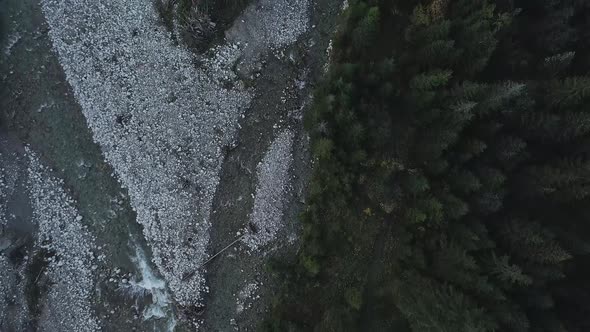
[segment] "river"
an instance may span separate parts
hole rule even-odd
[[[194,54],[172,42],[148,0],[87,1],[83,0],[0,0],[0,202],[0,269],[7,271],[0,276],[0,331],[122,331],[182,331],[200,328],[207,331],[252,330],[264,317],[279,282],[263,268],[270,257],[292,258],[297,246],[297,216],[302,207],[311,166],[307,138],[300,120],[310,103],[314,84],[323,73],[326,49],[340,5],[339,0],[255,1],[226,33],[226,39],[204,54]],[[204,266],[211,255],[246,233],[242,240]]]

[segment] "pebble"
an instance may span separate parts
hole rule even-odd
[[[283,212],[285,201],[285,196],[289,181],[289,170],[292,163],[293,133],[288,128],[278,135],[271,145],[263,159],[257,166],[257,183],[252,213],[250,215],[250,224],[255,225],[258,232],[254,233],[247,228],[242,230],[248,234],[241,239],[249,247],[250,251],[254,251],[268,244],[274,240],[279,232],[284,226],[283,219]]]
[[[37,223],[39,230],[39,238],[51,238],[47,246],[56,256],[48,258],[49,266],[44,272],[51,281],[52,286],[48,292],[45,305],[50,307],[53,314],[41,316],[39,324],[48,330],[75,331],[85,332],[99,330],[97,319],[91,307],[92,295],[95,277],[91,269],[86,268],[94,259],[90,249],[94,246],[94,238],[80,222],[81,218],[73,204],[74,200],[69,197],[62,186],[63,182],[50,175],[50,170],[41,164],[39,158],[29,147],[25,151],[29,159],[28,176],[28,184],[33,210],[33,221]],[[58,227],[61,224],[67,224],[65,228]]]
[[[147,7],[144,0],[111,0],[107,2],[83,0],[42,0],[41,4],[50,29],[49,34],[71,87],[96,141],[100,145],[106,160],[114,169],[113,175],[128,192],[132,209],[137,212],[137,222],[143,226],[144,236],[153,253],[153,260],[179,305],[200,305],[207,290],[201,265],[208,256],[211,205],[219,182],[224,147],[234,140],[239,128],[239,121],[250,104],[254,92],[238,83],[228,90],[223,83],[228,80],[240,83],[232,68],[247,47],[260,57],[270,49],[277,50],[296,41],[307,28],[309,0],[263,0],[248,7],[234,26],[251,29],[251,34],[228,34],[228,42],[215,48],[200,68],[194,68],[191,52],[172,43],[168,32],[158,22],[158,15],[152,5]],[[245,242],[257,247],[271,241],[281,227],[282,205],[290,161],[292,134],[287,131],[279,134],[257,172],[258,182],[252,216],[254,222],[270,230],[270,235],[252,237]],[[198,235],[188,248],[185,243],[185,234],[190,231]],[[193,184],[186,189],[179,185],[179,176]],[[186,281],[182,276],[195,271],[199,272]],[[175,92],[175,102],[169,103],[169,91]],[[128,34],[134,29],[151,33]],[[118,56],[116,62],[108,61],[115,52]],[[193,195],[194,186],[200,187],[199,195]],[[121,114],[131,119],[121,124]],[[184,153],[170,153],[174,146]],[[192,220],[200,220],[198,224],[190,226]],[[130,139],[130,134],[143,139]],[[139,63],[143,70],[136,70]],[[65,42],[74,39],[75,43]]]

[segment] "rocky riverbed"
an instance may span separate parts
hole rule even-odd
[[[2,0],[2,16],[0,175],[0,264],[5,272],[0,278],[0,330],[95,331],[146,330],[203,330],[208,331],[255,330],[268,308],[276,282],[263,268],[270,257],[291,258],[297,247],[298,215],[305,197],[305,185],[311,165],[307,150],[308,141],[300,120],[309,104],[313,87],[323,72],[329,40],[341,3],[333,0],[253,1],[226,32],[226,38],[199,55],[173,41],[150,0],[24,0]]]

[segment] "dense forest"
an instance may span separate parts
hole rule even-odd
[[[590,44],[590,2],[581,0],[351,0],[335,37],[330,72],[316,93],[315,104],[305,122],[312,137],[315,171],[303,220],[303,243],[295,263],[276,262],[269,268],[286,280],[263,329],[277,331],[590,331],[590,180]]]

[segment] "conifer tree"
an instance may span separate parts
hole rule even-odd
[[[566,158],[550,164],[532,166],[527,170],[529,186],[536,193],[551,196],[558,200],[580,200],[590,195],[590,162],[580,157],[575,158]]]
[[[523,273],[522,269],[518,266],[509,262],[509,257],[505,255],[500,257],[496,257],[494,253],[492,257],[491,273],[495,276],[502,281],[507,283],[514,284],[522,286],[527,286],[533,283],[532,278]]]
[[[422,277],[414,272],[406,272],[394,290],[394,295],[398,300],[398,309],[404,313],[414,331],[437,332],[471,331],[478,332],[495,331],[498,327],[495,320],[463,293],[448,285],[441,284],[434,280]]]

